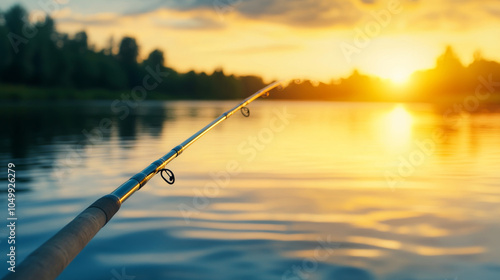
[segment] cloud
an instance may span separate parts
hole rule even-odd
[[[350,1],[340,0],[276,0],[272,1],[266,0],[196,0],[178,1],[168,0],[144,4],[140,7],[135,7],[125,12],[124,15],[138,15],[151,12],[160,9],[167,9],[181,11],[209,10],[220,15],[226,13],[236,13],[245,18],[259,20],[269,21],[286,24],[291,26],[308,27],[330,26],[350,24],[359,20],[362,16],[362,12],[357,5]],[[373,3],[373,0],[363,0],[368,2]]]
[[[124,21],[145,20],[150,22],[152,26],[165,29],[180,30],[198,30],[219,29],[224,28],[224,24],[219,21],[213,13],[209,13],[202,11],[196,13],[179,11],[175,11],[164,9],[158,9],[147,13],[135,14],[121,14],[108,12],[92,14],[83,14],[73,13],[68,7],[64,13],[60,12],[52,14],[53,18],[62,24],[69,24],[85,26],[120,26]]]
[[[219,29],[224,27],[224,25],[218,21],[207,17],[199,16],[188,18],[179,18],[175,19],[169,18],[158,18],[153,21],[157,27],[165,27],[170,29],[187,30],[198,30],[215,29]]]
[[[92,15],[85,15],[74,13],[68,8],[67,8],[63,10],[60,10],[65,12],[58,12],[51,15],[58,23],[65,24],[78,24],[84,26],[111,26],[119,23],[120,18],[119,15],[112,13],[100,13]]]
[[[432,30],[451,31],[459,32],[472,29],[476,29],[487,24],[494,22],[498,22],[498,15],[495,15],[495,11],[499,11],[498,0],[437,0],[431,1],[421,0],[419,1],[408,2],[408,6],[403,13],[401,21],[405,22],[406,26],[409,30],[421,30],[428,31]]]
[[[329,28],[334,29],[357,28],[371,18],[371,14],[386,8],[390,2],[396,1],[400,3],[404,10],[391,24],[390,29],[399,29],[403,32],[410,30],[434,30],[438,28],[455,29],[476,27],[480,22],[498,20],[500,8],[497,0],[186,0],[182,1],[174,0],[152,0],[148,1],[128,0],[111,0],[103,2],[99,0],[74,0],[67,3],[74,13],[74,17],[58,17],[61,22],[74,23],[80,23],[84,25],[108,25],[116,23],[119,18],[132,18],[150,15],[160,11],[170,11],[178,15],[184,15],[180,19],[175,17],[155,20],[157,25],[162,27],[183,30],[195,30],[222,29],[238,20],[249,20],[264,23],[275,23],[294,28],[313,29]],[[116,18],[98,18],[102,14],[115,14]],[[95,13],[97,6],[99,12]]]
[[[249,18],[284,23],[288,25],[300,27],[323,27],[341,25],[349,25],[357,22],[362,18],[363,13],[356,5],[349,1],[330,1],[300,0],[278,0],[274,1],[258,0],[241,2],[237,7],[238,12]]]
[[[59,17],[66,22],[99,25],[114,24],[111,19],[83,19],[83,16],[91,17],[97,13],[106,13],[117,14],[117,17],[132,17],[146,15],[163,10],[189,13],[193,14],[193,20],[172,21],[160,22],[167,27],[189,30],[219,28],[231,23],[226,16],[237,20],[248,19],[263,22],[271,22],[293,27],[312,29],[319,28],[354,28],[370,19],[370,13],[387,7],[389,2],[398,0],[183,0],[150,0],[146,1],[132,0],[58,0],[60,8],[69,7],[77,14],[83,15],[79,18]],[[500,14],[500,6],[498,0],[399,0],[404,10],[397,20],[398,27],[410,30],[424,30],[440,28],[455,29],[476,27],[479,23],[492,22],[497,22]],[[41,10],[39,1],[19,0],[30,10]],[[213,15],[201,17],[197,15],[203,11]],[[0,6],[8,5],[15,0],[6,0]]]
[[[269,44],[265,45],[250,47],[245,47],[233,49],[229,49],[213,51],[219,53],[239,55],[247,55],[267,53],[279,53],[297,51],[304,49],[301,46],[292,44]]]
[[[123,14],[126,15],[138,15],[152,12],[156,10],[167,9],[179,11],[186,11],[202,9],[210,8],[214,8],[216,3],[219,1],[222,1],[222,3],[230,5],[231,2],[232,4],[235,0],[189,0],[180,1],[176,0],[158,0],[154,1],[145,1],[140,3],[139,6],[135,5],[126,10]],[[242,0],[236,0],[237,2]]]
[[[443,26],[459,28],[477,21],[492,20],[496,18],[500,9],[497,0],[385,0],[242,0],[187,0],[183,1],[171,0],[155,1],[146,1],[129,9],[125,15],[137,15],[151,12],[160,9],[164,9],[187,12],[194,12],[203,10],[224,16],[226,14],[235,14],[240,17],[247,19],[284,24],[292,27],[309,28],[334,28],[355,27],[369,18],[371,12],[387,8],[389,2],[394,1],[400,2],[403,7],[404,11],[399,20],[404,27],[412,29],[427,29],[438,24]],[[203,28],[201,24],[192,27]],[[213,22],[206,22],[215,26]]]

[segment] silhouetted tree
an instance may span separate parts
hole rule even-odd
[[[240,79],[242,86],[243,94],[244,96],[248,96],[256,92],[265,86],[265,84],[263,81],[261,77],[255,76],[242,76],[244,77],[240,77]]]
[[[31,46],[29,43],[29,39],[24,36],[28,31],[30,35],[36,32],[28,21],[28,13],[21,5],[13,5],[4,15],[5,25],[7,29],[9,42],[12,47],[15,51],[13,58],[5,74],[5,79],[10,82],[19,83],[27,82],[32,75],[33,71],[33,66],[31,62],[32,54]]]
[[[58,75],[56,67],[57,65],[54,60],[58,58],[58,50],[55,43],[57,35],[54,22],[48,15],[43,23],[40,22],[35,24],[38,34],[32,39],[33,45],[33,76],[31,80],[34,85],[53,86],[58,85]]]
[[[96,53],[89,50],[88,36],[85,31],[80,31],[74,35],[73,40],[68,40],[65,44],[64,51],[73,65],[71,79],[75,87],[80,88],[92,88],[99,87],[100,72],[99,65],[100,56]]]
[[[477,84],[480,77],[486,78],[490,75],[496,74],[500,76],[500,64],[497,62],[488,60],[482,57],[481,53],[476,53],[474,56],[474,60],[467,68],[467,75],[469,79],[470,86],[478,85]]]
[[[436,69],[438,69],[441,71],[451,73],[455,72],[463,68],[463,66],[458,57],[451,46],[447,46],[445,51],[442,55],[437,58],[436,65]]]
[[[84,54],[88,49],[88,37],[85,31],[81,31],[77,33],[76,33],[73,40],[77,53],[82,54]]]
[[[124,37],[121,42],[119,47],[119,51],[117,57],[127,76],[130,88],[140,84],[139,70],[138,61],[137,62],[139,51],[139,47],[135,39],[130,37]]]
[[[8,35],[8,31],[6,27],[4,25],[0,24],[0,80],[4,79],[4,75],[5,71],[10,64],[12,60],[12,51],[7,35]],[[0,14],[0,22],[3,21],[3,14]]]
[[[121,89],[130,88],[126,72],[121,68],[119,63],[115,60],[113,56],[107,55],[102,52],[97,54],[98,58],[98,78],[97,87],[103,88],[114,89]]]
[[[146,60],[144,60],[143,64],[145,67],[148,66],[154,69],[158,66],[162,68],[166,67],[165,66],[165,62],[164,53],[160,50],[156,49],[151,52]]]

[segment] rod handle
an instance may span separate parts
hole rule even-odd
[[[113,195],[106,195],[96,201],[81,213],[62,229],[28,256],[20,265],[15,268],[15,272],[9,272],[2,280],[13,280],[17,279],[28,280],[52,280],[56,278],[97,233],[114,215],[119,209],[121,205],[119,198]]]

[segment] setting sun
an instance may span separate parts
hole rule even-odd
[[[383,70],[380,70],[380,75],[384,78],[388,78],[395,84],[401,85],[407,82],[412,73],[418,70],[418,63],[417,59],[413,57],[409,54],[405,52],[398,53],[388,54],[381,56],[380,64],[383,65]]]
[[[397,85],[404,85],[409,79],[410,75],[408,75],[408,74],[398,70],[395,70],[395,73],[391,74],[392,75],[388,78],[392,81],[391,82]]]
[[[385,79],[389,79],[394,85],[402,85],[406,83],[414,72],[423,69],[427,69],[433,67],[434,59],[428,59],[435,56],[432,50],[424,45],[415,46],[413,42],[409,41],[404,38],[391,38],[389,39],[380,39],[374,40],[373,46],[360,57],[358,62],[360,69],[365,69],[366,73]],[[418,52],[414,50],[417,46]]]

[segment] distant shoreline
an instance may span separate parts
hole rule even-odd
[[[0,100],[5,101],[21,102],[22,101],[76,101],[113,100],[122,98],[122,95],[130,94],[130,90],[116,90],[116,91],[104,89],[85,89],[63,88],[53,88],[33,87],[21,85],[12,85],[0,84]],[[153,100],[173,100],[177,99],[165,93],[151,92],[147,95],[146,99]]]
[[[52,88],[33,87],[21,85],[14,85],[0,84],[0,101],[7,101],[15,102],[32,101],[101,101],[122,99],[124,95],[130,95],[130,90],[117,90],[115,91],[103,89],[92,89]],[[367,99],[363,100],[337,100],[329,98],[321,99],[309,98],[299,99],[291,97],[287,98],[285,93],[280,93],[271,100],[309,101],[353,102],[373,102],[378,103],[382,102],[423,103],[428,103],[440,105],[453,104],[460,104],[471,100],[468,97],[474,96],[474,92],[469,95],[465,94],[459,94],[455,97],[443,96],[436,100],[409,100],[404,98],[388,100],[371,100]],[[179,94],[168,94],[156,92],[149,92],[145,100],[201,100],[233,100],[235,99],[215,99],[211,98],[201,99],[184,98]],[[481,104],[500,106],[500,95],[496,94],[492,94],[488,99],[478,101]]]

